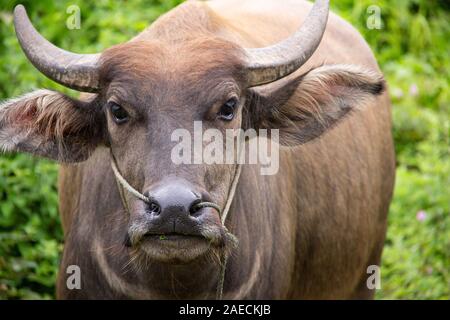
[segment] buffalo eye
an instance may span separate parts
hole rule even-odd
[[[113,102],[112,102],[110,103],[109,104],[109,108],[113,117],[113,119],[117,124],[121,124],[127,121],[129,117],[129,116],[125,109],[119,105]]]
[[[236,108],[238,104],[238,102],[237,98],[229,98],[221,107],[219,111],[218,116],[218,117],[223,120],[230,121],[234,118]]]

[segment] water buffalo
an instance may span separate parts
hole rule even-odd
[[[250,299],[331,299],[372,298],[375,291],[367,286],[367,266],[379,264],[386,230],[386,221],[394,183],[395,161],[391,131],[390,103],[382,75],[367,44],[353,27],[328,10],[328,0],[317,0],[313,6],[306,1],[248,0],[220,0],[208,2],[189,1],[168,12],[130,41],[111,47],[98,54],[77,54],[62,50],[46,40],[33,28],[23,6],[17,6],[14,13],[17,37],[28,59],[44,74],[55,81],[84,93],[79,100],[54,91],[39,90],[5,102],[0,107],[0,147],[5,151],[26,152],[61,162],[59,182],[60,209],[65,238],[65,245],[57,287],[57,298],[110,299],[205,298]],[[279,129],[279,173],[272,175],[260,175],[259,165],[218,164],[176,164],[171,161],[171,133],[178,128],[192,130],[194,121],[201,121],[204,129]],[[68,266],[79,266],[81,287],[67,287]],[[225,211],[229,214],[223,225],[220,217]]]

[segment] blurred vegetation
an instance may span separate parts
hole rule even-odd
[[[394,199],[390,210],[389,225],[382,265],[382,287],[376,298],[389,299],[450,299],[450,122],[450,56],[450,3],[445,0],[401,0],[397,1],[379,0],[365,0],[361,1],[341,0],[332,2],[333,9],[359,29],[372,47],[387,78],[393,103],[394,131],[398,161],[397,178]],[[0,156],[0,299],[44,299],[53,298],[57,269],[63,245],[62,233],[57,208],[57,164],[19,154]],[[112,45],[125,41],[143,29],[161,14],[181,1],[175,0],[130,0],[126,1],[98,0],[93,2],[85,0],[39,1],[23,0],[36,27],[48,39],[60,47],[83,53],[97,52]],[[45,78],[26,60],[17,42],[12,25],[12,10],[17,1],[3,0],[0,5],[0,100],[19,95],[37,88],[52,88],[71,94],[75,93]],[[68,30],[66,26],[67,8],[75,4],[81,8],[81,29]],[[365,23],[373,12],[366,9],[374,4],[381,9],[382,29],[369,29]]]

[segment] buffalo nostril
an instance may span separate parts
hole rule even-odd
[[[189,209],[189,214],[192,216],[196,217],[200,215],[200,212],[203,207],[199,205],[203,201],[200,199],[196,199],[192,204]]]
[[[153,201],[151,202],[150,202],[148,206],[148,211],[151,213],[155,213],[153,214],[159,215],[161,212],[161,208],[159,204]]]

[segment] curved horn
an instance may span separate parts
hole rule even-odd
[[[14,23],[16,34],[23,51],[32,64],[42,73],[51,79],[65,86],[79,91],[94,92],[99,91],[98,63],[100,54],[76,54],[61,49],[52,44],[40,35],[33,26],[29,18],[23,5],[17,5],[14,10]]]
[[[274,45],[263,48],[246,49],[248,75],[249,87],[269,83],[288,75],[302,66],[313,54],[319,45],[325,30],[328,18],[329,4],[329,0],[317,0],[301,27],[290,37]]]

